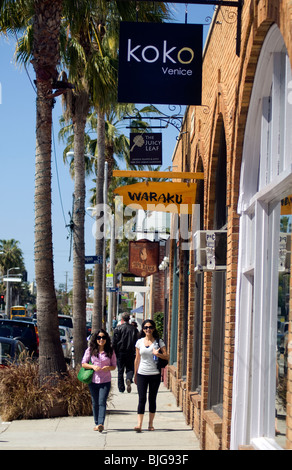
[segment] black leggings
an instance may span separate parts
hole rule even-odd
[[[137,374],[137,385],[139,398],[138,409],[138,414],[144,414],[145,410],[145,407],[147,399],[147,389],[149,385],[149,413],[156,413],[156,399],[161,380],[161,374],[153,375],[145,375]]]

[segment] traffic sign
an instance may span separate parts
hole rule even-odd
[[[113,284],[113,274],[106,274],[106,287],[111,287],[115,286]]]
[[[110,292],[118,292],[119,288],[117,287],[107,287],[107,291]]]
[[[103,262],[103,257],[104,256],[100,255],[92,256],[85,256],[85,264],[102,264]]]

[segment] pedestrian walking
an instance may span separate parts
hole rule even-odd
[[[138,412],[138,425],[133,429],[137,432],[141,432],[145,410],[145,408],[147,397],[147,389],[149,389],[149,418],[148,431],[154,431],[153,423],[156,410],[156,400],[158,391],[161,381],[161,371],[158,367],[158,358],[168,360],[168,356],[165,344],[159,337],[154,320],[145,320],[142,324],[141,338],[137,341],[136,346],[135,375],[135,382],[137,385],[139,400],[137,414]]]
[[[127,392],[130,393],[131,391],[131,385],[133,382],[134,373],[135,351],[135,345],[137,341],[138,337],[138,330],[133,326],[129,322],[131,316],[127,313],[123,313],[122,318],[122,324],[117,327],[114,332],[113,341],[113,347],[117,357],[118,377],[118,390],[122,393],[126,390],[125,383],[124,373],[126,373],[126,380]]]
[[[91,395],[94,421],[95,425],[94,430],[101,432],[103,431],[107,404],[107,400],[111,386],[111,371],[116,370],[116,356],[111,344],[111,340],[108,334],[105,330],[101,329],[99,331],[91,336],[89,346],[86,350],[82,359],[82,367],[86,369],[93,369],[94,371],[92,381],[89,385]]]

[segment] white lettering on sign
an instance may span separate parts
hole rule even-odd
[[[146,62],[151,63],[156,62],[159,57],[159,50],[154,46],[150,45],[146,47],[142,50],[142,57]],[[146,57],[146,51],[148,51],[149,50],[154,50],[155,54],[154,58],[150,58],[152,59]]]
[[[137,45],[134,47],[132,47],[132,40],[128,39],[127,61],[130,62],[132,59],[140,63],[142,58],[146,63],[154,63],[159,59],[160,55],[159,49],[155,46],[151,45],[146,46],[140,51],[141,45]],[[175,64],[179,62],[182,64],[189,64],[193,61],[194,57],[194,51],[188,47],[184,47],[179,50],[177,54],[177,62],[172,54],[178,47],[172,47],[168,50],[167,41],[165,40],[163,41],[162,56],[162,60],[164,64],[168,60]],[[138,57],[138,53],[141,53],[141,58]],[[183,54],[184,60],[182,57]]]
[[[140,49],[141,45],[136,46],[135,48],[131,50],[131,39],[128,39],[128,48],[127,61],[130,62],[131,58],[132,55],[133,59],[134,57],[136,61],[141,62],[140,59],[139,59],[132,53],[135,52],[139,47]]]
[[[176,69],[171,69],[167,67],[166,68],[162,67],[162,70],[164,74],[172,75],[176,75],[191,76],[193,72],[191,69],[180,69],[182,68]]]
[[[166,58],[167,58],[174,63],[176,63],[176,61],[171,58],[169,54],[174,50],[177,48],[175,47],[173,47],[169,50],[168,51],[166,50],[167,46],[167,41],[164,41],[163,48],[163,63],[166,63]]]

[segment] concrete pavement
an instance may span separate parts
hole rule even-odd
[[[172,451],[176,450],[189,452],[200,449],[198,440],[190,427],[185,422],[185,418],[181,410],[176,405],[174,396],[162,383],[159,390],[157,401],[157,411],[154,423],[155,431],[148,431],[148,406],[145,414],[142,433],[136,433],[133,429],[137,423],[137,408],[138,398],[136,385],[132,384],[132,393],[119,393],[117,389],[117,375],[115,370],[112,380],[112,390],[105,423],[105,430],[101,433],[93,431],[94,424],[92,416],[84,417],[65,417],[35,420],[22,420],[6,423],[0,422],[0,450],[98,450],[111,451],[118,450],[131,453],[131,451],[147,450]]]

